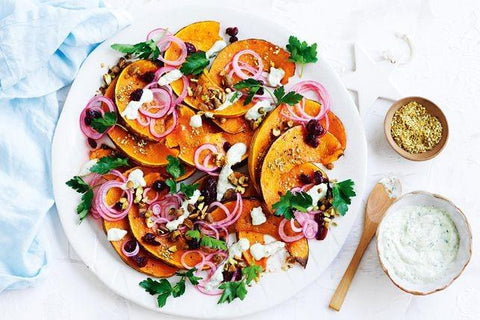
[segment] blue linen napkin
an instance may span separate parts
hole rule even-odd
[[[41,228],[43,219],[54,203],[50,175],[50,147],[56,122],[61,110],[57,98],[57,90],[70,84],[87,55],[101,42],[110,37],[130,23],[130,17],[122,11],[105,7],[102,0],[58,0],[54,1],[38,0],[0,0],[0,201],[1,205],[0,220],[0,290],[28,287],[39,276],[47,263],[47,257],[44,245],[38,235]]]

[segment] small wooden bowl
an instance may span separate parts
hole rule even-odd
[[[385,135],[387,140],[393,149],[404,158],[415,161],[423,161],[431,159],[440,153],[445,146],[448,139],[449,130],[447,121],[445,115],[437,105],[429,100],[421,97],[406,97],[395,102],[390,108],[385,116],[384,127]],[[427,109],[429,113],[438,118],[442,126],[442,136],[438,144],[431,150],[421,153],[410,153],[403,149],[398,145],[396,143],[391,134],[391,125],[394,114],[398,109],[412,101],[417,102]]]

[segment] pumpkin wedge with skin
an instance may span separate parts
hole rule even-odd
[[[114,126],[108,133],[108,135],[119,150],[130,158],[135,162],[141,165],[153,167],[159,167],[166,166],[168,163],[167,157],[170,155],[176,157],[178,156],[178,150],[169,148],[162,142],[155,142],[147,141],[127,131],[119,126]],[[113,80],[106,90],[104,96],[113,100],[115,100],[115,89],[118,78]]]
[[[115,100],[118,111],[120,117],[122,117],[126,125],[135,135],[151,141],[160,141],[161,139],[155,137],[151,134],[149,126],[143,126],[136,120],[130,120],[121,115],[131,100],[131,93],[138,89],[143,89],[148,83],[144,81],[144,75],[147,73],[153,73],[158,70],[158,66],[154,62],[147,60],[138,60],[130,64],[122,70],[118,77],[115,89]],[[166,118],[162,118],[154,120],[155,122],[155,132],[161,133],[171,126],[172,122],[171,115]],[[143,117],[140,113],[138,117]]]
[[[232,145],[236,143],[241,142],[249,146],[252,135],[250,132],[243,132],[236,134],[230,134],[220,131],[205,120],[201,128],[192,128],[190,125],[190,119],[195,113],[189,108],[185,106],[179,106],[178,111],[179,117],[177,126],[172,133],[167,136],[165,143],[168,148],[178,148],[180,152],[178,156],[180,159],[189,165],[194,166],[194,155],[197,148],[206,143],[212,144],[216,146],[219,154],[225,155],[226,153],[223,146],[227,142]],[[199,159],[202,164],[203,160],[208,153],[207,152],[203,152]],[[244,159],[248,156],[245,154],[243,158]]]
[[[333,163],[343,152],[340,142],[331,134],[327,132],[323,136],[319,138],[319,145],[315,148],[310,146],[304,142],[304,128],[301,126],[297,126],[288,130],[277,139],[270,147],[263,161],[261,172],[260,183],[263,196],[269,210],[273,213],[272,204],[276,202],[279,196],[276,190],[289,188],[286,181],[282,180],[282,175],[291,170],[296,166],[308,162],[317,162],[325,165]]]
[[[152,256],[141,247],[137,256],[147,259],[146,265],[142,267],[138,266],[134,259],[128,257],[122,252],[122,248],[125,243],[131,240],[135,240],[130,229],[127,216],[123,219],[116,221],[111,221],[103,220],[103,225],[105,233],[107,234],[109,229],[116,228],[128,231],[124,238],[118,241],[110,241],[111,244],[116,252],[125,263],[134,269],[145,274],[160,278],[165,278],[174,275],[178,268],[173,267],[166,264]],[[114,205],[121,197],[123,192],[119,189],[115,188],[107,192],[106,201],[108,205]],[[135,169],[140,169],[144,172],[146,179],[153,180],[157,178],[157,175],[149,168],[136,167],[125,172],[124,175],[128,176],[129,173]]]
[[[228,133],[235,134],[248,131],[252,131],[250,126],[247,121],[243,116],[239,116],[241,117],[230,118],[212,119],[212,123],[213,122],[220,128],[224,131]]]
[[[289,129],[288,120],[281,114],[283,106],[280,106],[269,113],[269,115],[264,119],[259,128],[255,131],[249,151],[248,171],[252,181],[257,191],[260,191],[260,173],[263,160],[270,146],[277,138],[272,133],[274,129],[278,130],[282,133]],[[329,131],[340,141],[342,150],[344,150],[346,146],[346,136],[344,126],[338,118],[333,112],[328,112],[329,124]],[[312,115],[316,115],[322,106],[316,101],[305,99],[305,113]],[[322,126],[325,127],[325,119],[321,119]]]
[[[144,241],[143,237],[148,233],[154,233],[154,231],[147,226],[145,217],[140,213],[137,205],[132,205],[132,207],[128,214],[128,219],[131,231],[134,237],[145,250],[155,257],[159,259],[163,262],[169,265],[177,268],[184,269],[181,260],[182,255],[186,252],[187,244],[183,237],[179,237],[176,241],[172,241],[169,236],[156,236],[155,239],[159,245],[150,243]],[[191,253],[185,257],[185,262],[192,267],[201,261],[201,258],[196,253]],[[162,180],[161,174],[157,173],[145,174],[145,179],[147,186],[151,186],[154,181]],[[165,190],[159,193],[159,199],[166,195],[169,191]]]

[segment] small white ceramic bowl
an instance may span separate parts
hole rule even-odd
[[[377,253],[383,270],[395,285],[401,289],[411,294],[418,295],[427,295],[447,288],[455,279],[459,277],[470,260],[472,253],[472,236],[469,224],[463,212],[450,201],[442,196],[422,191],[416,191],[404,195],[398,198],[390,207],[386,212],[377,230]],[[401,278],[387,268],[387,264],[382,261],[383,250],[379,243],[381,240],[382,224],[388,216],[390,214],[406,206],[431,206],[446,210],[455,224],[459,235],[459,249],[455,261],[449,266],[447,271],[443,277],[431,283],[425,284],[415,284]]]

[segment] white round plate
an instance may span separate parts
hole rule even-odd
[[[109,48],[112,43],[135,43],[144,40],[149,30],[159,27],[167,27],[173,32],[190,23],[203,20],[218,20],[223,31],[227,26],[239,26],[240,38],[263,38],[285,47],[291,33],[280,25],[247,12],[207,5],[183,4],[163,6],[159,2],[138,8],[140,19],[136,19],[133,24],[102,44],[87,58],[72,85],[56,129],[52,150],[52,174],[56,204],[63,227],[72,246],[87,266],[112,290],[127,299],[152,310],[174,315],[210,319],[236,317],[263,310],[280,303],[291,297],[317,278],[329,265],[338,253],[351,229],[360,208],[366,173],[366,142],[360,117],[352,100],[339,78],[321,56],[317,63],[306,66],[303,78],[320,81],[331,95],[332,109],[344,123],[348,139],[345,156],[335,163],[335,169],[328,175],[340,180],[350,178],[354,180],[357,194],[345,216],[338,219],[339,226],[330,230],[325,241],[310,241],[310,256],[306,269],[295,267],[286,272],[265,274],[259,283],[251,287],[245,300],[217,306],[218,297],[204,296],[189,286],[184,296],[175,299],[170,298],[163,309],[157,307],[155,298],[147,293],[137,284],[147,277],[132,269],[122,262],[108,242],[101,228],[91,218],[80,225],[75,210],[80,196],[65,185],[66,181],[78,173],[80,166],[87,160],[88,150],[85,139],[79,128],[78,121],[80,112],[99,87],[101,77],[107,68],[101,68],[101,62],[106,66],[113,65],[120,55]]]

